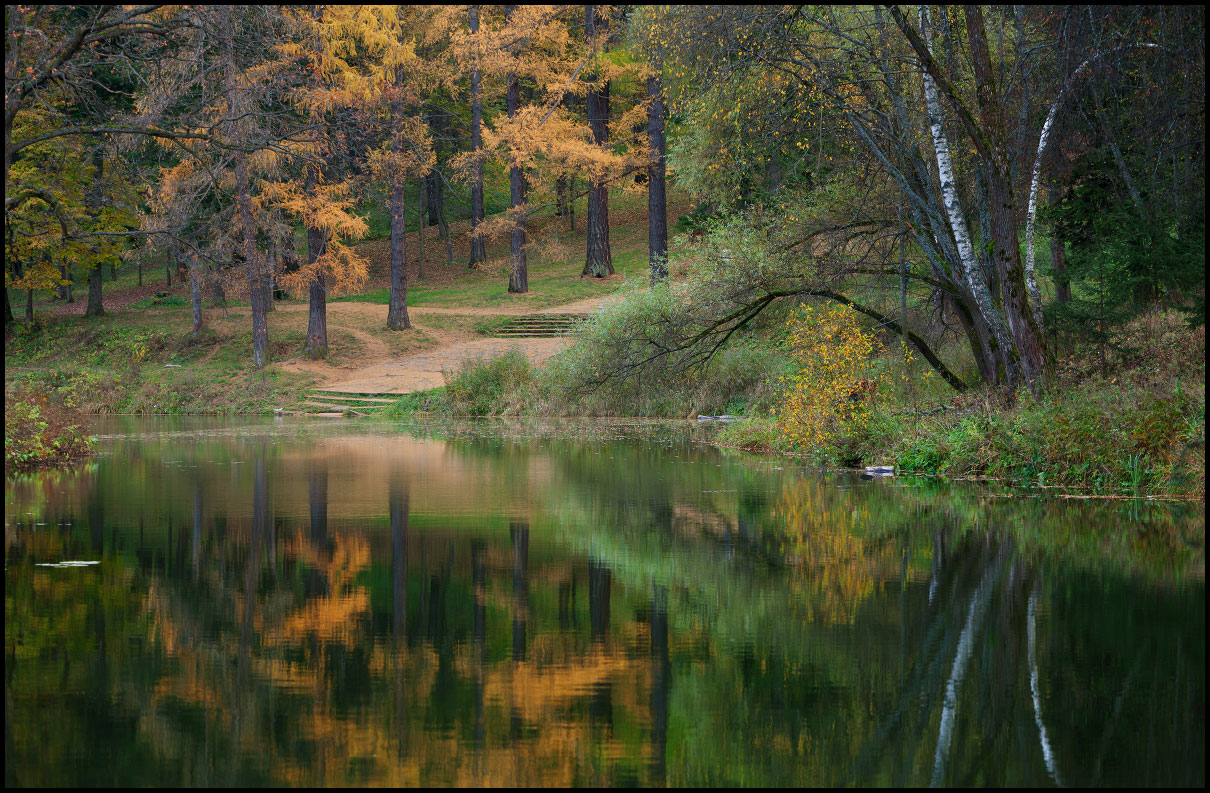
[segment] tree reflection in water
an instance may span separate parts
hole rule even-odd
[[[1200,517],[1146,508],[1133,515],[1043,501],[1006,503],[975,490],[817,477],[669,443],[503,441],[499,438],[279,437],[245,431],[215,438],[139,439],[78,474],[9,483],[6,557],[6,784],[904,785],[1199,784],[1204,782],[1204,581],[1187,539]],[[38,568],[35,563],[90,556],[102,560],[94,570]],[[1080,526],[1094,517],[1101,529],[1092,541]]]

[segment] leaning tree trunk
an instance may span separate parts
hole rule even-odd
[[[471,124],[471,144],[474,160],[472,168],[470,259],[467,267],[476,268],[486,262],[485,245],[482,235],[477,233],[478,228],[485,218],[483,186],[481,74],[476,61],[476,67],[472,69],[470,79],[472,103]],[[471,34],[476,34],[479,29],[479,6],[472,4],[469,8],[469,26]]]
[[[528,293],[527,260],[525,247],[526,237],[524,210],[525,200],[523,174],[520,166],[514,164],[510,169],[510,212],[513,225],[510,244],[510,272],[508,288],[509,293]],[[520,100],[520,87],[517,72],[509,72],[507,76],[507,109],[509,120],[514,119],[518,113]],[[516,6],[510,5],[504,7],[506,23],[514,15]]]
[[[402,330],[410,327],[407,305],[405,201],[405,180],[400,174],[392,174],[390,208],[390,292],[387,325],[390,330]],[[392,126],[401,123],[403,112],[403,102],[398,100],[391,103]],[[398,134],[392,134],[390,151],[397,156],[402,153],[402,140]],[[400,81],[397,74],[397,86]]]
[[[581,275],[605,278],[614,272],[609,243],[608,190],[607,181],[592,185],[588,195],[586,261]],[[589,91],[586,98],[588,119],[594,142],[597,146],[604,147],[608,142],[609,96],[609,82]],[[586,22],[587,34],[595,50],[598,31],[603,36],[607,31],[608,22],[605,17],[598,18],[598,6],[588,5],[586,9]]]
[[[976,305],[977,313],[989,323],[998,349],[1012,349],[1012,339],[995,304],[976,257],[973,243],[959,199],[937,85],[933,77],[926,68],[922,68],[922,77],[943,202],[962,264],[965,284]],[[926,45],[930,38],[927,9],[920,8],[921,25]],[[1011,369],[1004,373],[1011,385],[1015,380],[1015,374]]]
[[[667,225],[664,106],[662,96],[661,73],[662,65],[659,50],[653,45],[647,84],[647,94],[649,102],[648,119],[648,135],[652,156],[648,169],[649,258],[650,280],[653,285],[667,276]]]

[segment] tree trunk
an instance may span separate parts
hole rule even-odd
[[[26,289],[26,301],[25,312],[26,320],[25,324],[27,329],[33,329],[33,289]],[[98,279],[100,278],[99,269],[93,271],[98,274]]]
[[[313,360],[326,357],[328,353],[328,339],[326,319],[326,282],[322,271],[314,276],[309,285],[309,314],[306,352],[308,357]],[[308,264],[314,264],[326,251],[327,238],[324,230],[313,227],[307,227],[308,253]],[[317,166],[313,165],[308,168],[306,190],[309,195],[313,195],[318,181]]]
[[[1057,302],[1064,303],[1071,301],[1071,289],[1070,280],[1066,272],[1065,261],[1065,241],[1059,228],[1052,226],[1049,242],[1056,292]],[[1052,186],[1049,191],[1049,201],[1052,206],[1059,201],[1060,195],[1057,187]]]
[[[527,293],[528,289],[525,221],[524,214],[525,197],[523,175],[520,167],[514,164],[510,169],[510,212],[513,223],[510,245],[510,272],[508,288],[509,293]],[[514,72],[509,72],[507,76],[507,112],[510,119],[514,119],[519,109],[520,91],[518,75]],[[508,4],[505,8],[506,23],[513,16],[516,6]]]
[[[95,171],[94,182],[86,198],[90,215],[95,223],[99,216],[103,200],[103,157],[99,147],[93,151],[93,163]],[[89,293],[85,316],[90,317],[100,316],[104,314],[102,299],[102,278],[101,265],[100,261],[94,261],[89,272]],[[94,253],[98,250],[98,246],[94,244],[93,249]]]
[[[582,275],[604,278],[614,272],[609,244],[608,183],[592,184],[588,196],[587,225],[587,247],[586,260]],[[609,98],[609,83],[605,82],[602,86],[589,90],[586,100],[588,121],[596,145],[604,147],[608,142]],[[595,51],[598,35],[604,36],[607,32],[608,22],[606,16],[598,17],[598,6],[588,5],[586,9],[586,27],[589,40]]]
[[[255,238],[255,224],[250,195],[250,188],[246,157],[243,153],[236,153],[235,158],[235,167],[237,202],[243,239],[243,251],[248,278],[253,330],[253,363],[258,368],[262,368],[268,364],[268,342],[266,310],[263,301],[263,281]]]
[[[1036,315],[1031,307],[1019,245],[1014,198],[1008,152],[1008,135],[1002,116],[1002,105],[996,93],[994,74],[985,33],[982,13],[977,7],[967,6],[965,10],[973,68],[976,79],[976,95],[991,150],[983,154],[987,161],[989,181],[988,198],[992,218],[993,254],[1002,284],[1002,302],[1025,381],[1034,392],[1044,385],[1047,365],[1045,342],[1038,319],[1040,308]]]
[[[427,181],[425,177],[421,176],[418,181],[419,192],[418,211],[418,271],[417,275],[418,279],[423,279],[425,275],[424,270],[425,259],[424,244],[424,234],[426,225],[425,218],[427,199]]]
[[[195,339],[200,337],[203,326],[203,320],[201,290],[201,279],[200,268],[196,263],[189,267],[191,286],[191,298],[193,321],[192,334]]]
[[[250,182],[248,173],[247,154],[238,150],[234,155],[234,162],[237,216],[242,238],[243,254],[247,270],[253,329],[253,363],[259,369],[268,364],[268,339],[266,310],[262,299],[264,278],[262,274],[256,244],[256,228],[250,194]],[[223,34],[220,42],[227,99],[237,118],[246,110],[243,90],[239,88],[233,51],[233,27],[229,9],[223,12]],[[235,123],[237,141],[242,143],[245,136],[244,123],[239,121]]]
[[[575,232],[575,211],[576,189],[576,179],[574,174],[569,177],[567,208],[568,230],[573,233]]]
[[[648,136],[653,158],[648,167],[649,260],[650,280],[653,285],[667,276],[667,224],[664,108],[661,81],[662,60],[656,44],[653,48],[649,65],[650,71],[647,81],[647,95],[650,103],[648,113]]]
[[[88,302],[84,316],[92,317],[105,315],[102,302],[102,290],[103,280],[102,271],[99,264],[89,271],[89,287]]]
[[[61,265],[60,268],[61,277],[65,282],[60,289],[60,296],[65,302],[69,304],[74,302],[73,289],[73,282],[72,274],[68,265]]]
[[[407,310],[406,241],[405,210],[405,179],[400,174],[392,174],[390,206],[391,211],[390,226],[390,294],[387,321],[387,329],[400,330],[410,328],[410,321]],[[391,103],[392,126],[400,123],[403,115],[403,105],[400,100]],[[402,153],[402,141],[397,133],[391,136],[391,152],[397,156]]]
[[[226,308],[225,292],[222,281],[222,270],[216,265],[209,269],[211,281],[212,303],[212,307],[219,308]]]
[[[483,187],[481,75],[476,62],[476,68],[472,69],[470,79],[472,103],[471,124],[471,144],[474,157],[471,199],[471,235],[469,268],[477,268],[486,261],[485,244],[482,236],[476,233],[485,216]],[[469,8],[469,27],[472,34],[478,33],[479,27],[479,6],[472,4]]]

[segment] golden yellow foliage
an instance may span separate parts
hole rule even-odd
[[[789,338],[797,373],[782,380],[786,390],[781,407],[776,412],[780,430],[795,446],[812,450],[824,450],[840,433],[848,431],[868,418],[868,401],[852,394],[867,369],[870,354],[874,348],[874,336],[860,329],[855,312],[850,307],[834,305],[816,307],[803,304],[788,322]]]

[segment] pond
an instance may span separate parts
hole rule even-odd
[[[862,477],[711,448],[689,428],[557,427],[490,422],[430,425],[338,421],[114,419],[102,426],[101,455],[79,469],[10,479],[5,486],[5,785],[643,785],[813,786],[864,785],[1205,785],[1205,631],[1204,518],[1200,506],[1013,496],[986,484]]]

